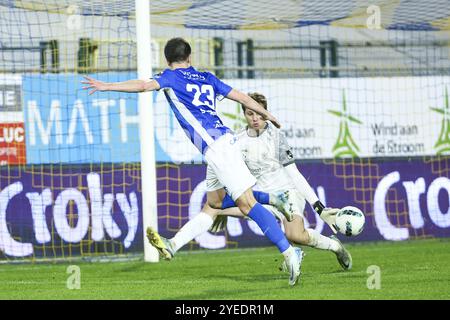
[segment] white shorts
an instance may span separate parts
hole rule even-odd
[[[216,140],[213,144],[209,146],[205,154],[205,158],[208,165],[207,170],[206,183],[208,192],[224,188],[233,200],[237,200],[245,191],[254,186],[256,182],[256,178],[251,174],[242,157],[241,151],[237,144],[237,140],[232,134],[227,133]]]

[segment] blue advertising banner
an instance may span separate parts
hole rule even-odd
[[[137,94],[132,94],[112,92],[100,92],[90,96],[82,87],[82,76],[77,74],[31,74],[23,76],[23,110],[26,136],[27,158],[27,163],[32,164],[65,163],[123,163],[140,162],[139,120],[137,102]],[[103,81],[114,82],[135,79],[137,75],[133,72],[95,74],[91,76]],[[169,157],[163,152],[156,138],[156,156],[159,161],[170,161]],[[155,91],[152,98],[156,101],[157,96],[164,95]]]
[[[113,253],[142,252],[143,237],[142,222],[142,196],[140,186],[140,170],[138,165],[99,165],[95,166],[49,165],[48,166],[0,167],[0,258],[19,257],[51,257]],[[358,159],[342,161],[302,163],[297,165],[321,199],[327,206],[340,207],[351,205],[358,207],[365,213],[366,221],[364,232],[355,237],[338,236],[345,242],[350,241],[403,240],[436,237],[450,237],[450,157],[439,157],[426,159],[383,161],[371,159]],[[177,165],[162,164],[157,167],[158,211],[159,231],[163,236],[171,237],[190,219],[199,213],[205,200],[206,183],[205,179],[206,167],[202,165]],[[229,247],[249,247],[270,245],[254,222],[248,220],[229,218],[226,233],[205,233],[196,238],[194,247],[214,249]],[[327,235],[331,234],[330,228],[307,206],[305,225]]]

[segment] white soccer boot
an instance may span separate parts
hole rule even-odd
[[[304,254],[302,250],[298,247],[294,247],[295,253],[285,260],[288,272],[290,273],[289,282],[289,286],[293,286],[297,283],[301,273],[301,266],[303,259]]]
[[[279,271],[282,272],[286,273],[289,272],[286,261],[285,259],[284,261],[282,261],[278,268]],[[301,253],[302,255],[302,260],[306,255],[306,254],[302,249]],[[298,254],[298,251],[295,252]]]
[[[289,190],[288,190],[281,192],[274,195],[271,195],[271,204],[275,206],[285,217],[289,222],[293,220],[295,212],[294,207],[295,207],[293,201],[290,200],[291,194]]]
[[[352,267],[352,258],[350,253],[336,236],[332,235],[330,238],[338,242],[340,246],[340,249],[335,253],[338,261],[341,266],[344,270],[350,270]]]
[[[153,229],[154,228],[148,227],[146,231],[147,231],[147,237],[151,245],[157,249],[161,257],[166,260],[170,260],[173,258],[175,251],[172,246],[171,242],[167,239],[159,235],[160,234]]]

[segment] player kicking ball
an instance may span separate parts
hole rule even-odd
[[[337,260],[344,270],[349,270],[352,266],[352,259],[350,254],[335,236],[327,237],[322,235],[313,229],[305,228],[303,214],[305,206],[305,199],[310,203],[322,219],[329,225],[333,232],[337,233],[335,226],[335,215],[339,209],[325,208],[309,184],[296,167],[291,148],[282,132],[253,111],[242,105],[243,110],[248,126],[236,134],[239,140],[238,144],[249,170],[257,179],[257,186],[266,193],[278,193],[288,190],[289,203],[293,203],[294,218],[290,221],[274,207],[269,208],[277,218],[283,222],[288,240],[297,245],[304,245],[323,250],[328,250],[336,254]],[[154,236],[151,242],[158,250],[163,258],[170,260],[179,249],[199,235],[209,230],[216,231],[224,229],[226,222],[226,216],[244,217],[238,208],[231,208],[233,204],[231,198],[225,197],[221,208],[211,208],[207,203],[201,211],[211,216],[210,223],[203,223],[195,217],[182,227],[172,239],[165,239],[152,230]],[[214,176],[208,166],[206,179],[208,192],[221,188],[221,184]],[[250,96],[267,110],[267,100],[263,95],[253,92]],[[284,262],[281,269],[286,270]]]
[[[254,220],[271,242],[276,245],[284,258],[290,274],[289,285],[295,285],[299,278],[302,259],[301,249],[292,247],[272,214],[256,200],[252,190],[256,180],[247,167],[242,157],[236,138],[230,129],[223,124],[216,111],[216,98],[228,98],[244,105],[251,110],[273,123],[276,127],[280,127],[277,119],[250,97],[226,84],[209,72],[198,72],[191,64],[191,47],[183,38],[173,38],[167,42],[164,48],[164,53],[169,67],[153,79],[147,80],[130,80],[122,82],[110,83],[102,82],[86,76],[83,89],[89,90],[89,95],[99,91],[140,92],[164,89],[165,96],[178,121],[188,137],[203,155],[211,171],[211,175],[220,182],[222,186],[226,188],[233,201],[243,214]],[[225,197],[226,192],[221,188],[207,194],[208,203],[213,207],[221,205]],[[199,218],[202,223],[211,217],[206,214],[200,214]],[[266,193],[261,196],[262,203],[269,202],[269,197]]]

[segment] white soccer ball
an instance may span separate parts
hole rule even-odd
[[[339,211],[336,215],[336,225],[338,232],[350,237],[351,236],[357,236],[363,231],[365,222],[365,217],[362,211],[356,207],[350,206],[346,206],[339,210]]]

